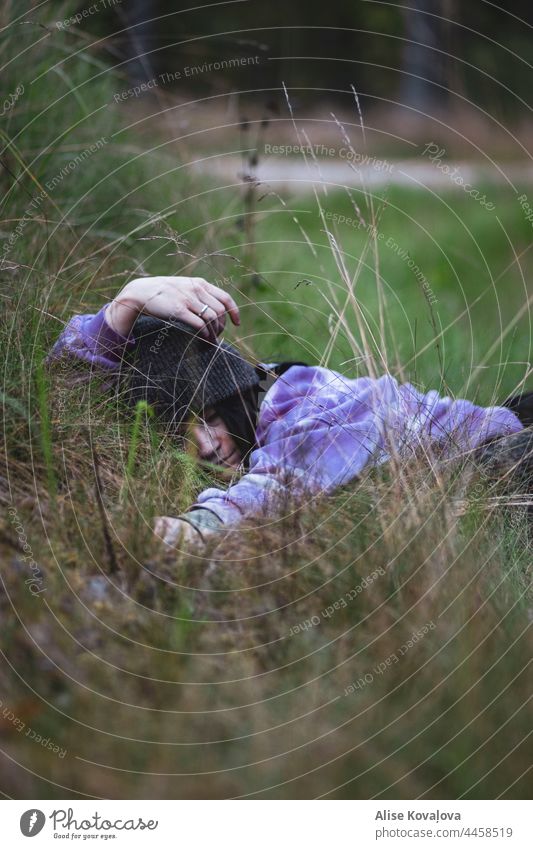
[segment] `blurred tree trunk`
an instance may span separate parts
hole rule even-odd
[[[159,11],[159,3],[155,0],[129,0],[123,8],[117,7],[124,26],[128,27],[127,35],[128,53],[130,60],[125,67],[126,72],[133,83],[138,84],[154,79],[155,56],[152,52],[156,47],[154,24],[150,20],[155,18]]]
[[[403,11],[406,42],[403,51],[403,66],[404,74],[401,89],[401,102],[407,106],[428,113],[446,104],[447,94],[440,86],[446,86],[447,80],[445,56],[436,51],[447,49],[444,36],[446,24],[436,16],[445,16],[449,9],[449,3],[444,0],[411,0],[411,8]]]

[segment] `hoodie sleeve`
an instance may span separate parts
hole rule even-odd
[[[434,391],[423,394],[410,384],[399,385],[393,377],[348,379],[323,367],[291,367],[268,392],[261,408],[257,433],[257,447],[251,454],[249,472],[226,491],[210,488],[201,493],[195,506],[209,509],[228,526],[251,518],[268,522],[292,509],[303,500],[329,493],[352,480],[369,464],[379,465],[390,458],[392,450],[399,452],[407,461],[422,447],[429,455],[437,447],[440,454],[466,454],[488,439],[520,431],[523,426],[511,410],[501,407],[479,407],[466,400],[441,397]]]

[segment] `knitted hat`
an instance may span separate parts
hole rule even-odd
[[[128,367],[123,388],[127,402],[134,405],[140,400],[145,400],[153,406],[158,416],[169,424],[177,427],[189,418],[192,413],[198,413],[209,407],[215,407],[227,399],[245,393],[259,384],[259,377],[256,371],[234,347],[225,342],[212,342],[200,337],[195,329],[185,323],[141,315],[137,320],[132,332],[135,338],[135,346],[127,358]]]

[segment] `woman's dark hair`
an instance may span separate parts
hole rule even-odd
[[[213,409],[223,420],[230,434],[234,439],[241,453],[243,464],[247,468],[250,454],[256,446],[256,431],[259,407],[268,385],[269,375],[272,383],[292,366],[306,366],[304,362],[290,361],[286,361],[273,364],[268,370],[259,365],[255,368],[261,382],[257,385],[251,387],[214,404]]]
[[[244,466],[247,467],[250,454],[256,445],[256,430],[258,414],[258,401],[259,387],[255,386],[240,392],[214,404],[213,409],[223,420],[229,433],[233,438],[239,449]]]
[[[503,404],[514,412],[525,427],[533,426],[533,392],[529,391],[529,392],[518,394],[507,399]]]

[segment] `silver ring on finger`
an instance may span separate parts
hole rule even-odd
[[[202,318],[207,310],[209,309],[209,305],[204,303],[202,307],[202,308],[198,314],[198,317]]]

